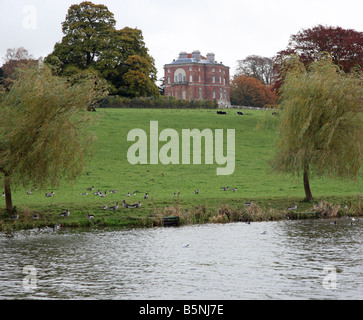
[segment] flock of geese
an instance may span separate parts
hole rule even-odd
[[[110,190],[108,194],[106,190],[103,194],[99,188],[96,192],[93,185],[92,187],[87,188],[87,191],[93,192],[93,195],[98,196],[104,198],[109,194],[115,194],[119,192],[116,190]],[[138,203],[132,204],[128,204],[124,199],[121,205],[125,208],[132,209],[140,208],[142,204],[140,200]],[[102,205],[102,210],[106,210],[117,211],[119,208],[119,202],[117,202],[116,205],[108,207],[107,205]],[[65,212],[61,212],[58,216],[65,218],[70,216],[70,210],[68,208]],[[235,192],[239,189],[227,187],[221,187],[221,191],[230,191]],[[290,211],[297,210],[297,202],[292,206],[286,209]],[[96,217],[90,214],[88,210],[86,218],[90,220],[90,221]],[[53,191],[45,194],[46,197],[52,197],[56,194]],[[253,203],[252,198],[249,202],[244,203],[244,206],[250,207]],[[135,196],[138,191],[132,193],[128,192],[125,197]],[[15,214],[10,219],[15,221],[19,219],[19,215]],[[33,220],[39,220],[39,216],[36,212],[33,216]],[[48,228],[51,229],[56,230],[60,228],[60,224],[57,223],[54,228]],[[28,191],[27,190],[27,194],[31,194],[38,189],[32,189]],[[144,200],[149,199],[149,193],[145,193]],[[90,193],[86,192],[84,193],[80,193],[81,196],[86,196]],[[172,194],[175,196],[180,196],[180,191]],[[197,194],[201,192],[197,189],[192,193]],[[349,210],[347,205],[345,203],[344,210]],[[357,221],[359,220],[353,217],[351,221]],[[1,197],[5,197],[5,191],[0,196]],[[332,224],[336,224],[336,220],[330,223]]]

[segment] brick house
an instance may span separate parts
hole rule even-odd
[[[229,71],[229,67],[215,61],[215,55],[209,52],[206,57],[202,56],[200,51],[195,51],[191,54],[181,52],[178,58],[171,63],[164,66],[165,82],[165,96],[171,96],[177,99],[194,100],[216,100],[222,106],[226,106],[230,105],[230,94]]]

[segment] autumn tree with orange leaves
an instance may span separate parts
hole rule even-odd
[[[231,84],[231,101],[232,105],[236,105],[258,107],[274,106],[276,103],[277,98],[275,93],[271,89],[256,78],[243,75],[234,78]]]

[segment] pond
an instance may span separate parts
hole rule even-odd
[[[363,221],[352,221],[348,219],[338,219],[335,224],[332,220],[317,220],[241,223],[196,225],[174,228],[133,229],[121,230],[108,229],[92,230],[62,230],[54,232],[36,231],[17,232],[12,238],[0,233],[0,299],[106,299],[129,300],[175,300],[280,299],[363,299]]]

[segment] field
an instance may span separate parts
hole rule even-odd
[[[101,225],[113,225],[128,224],[133,220],[142,220],[144,224],[151,219],[159,219],[163,215],[187,214],[196,208],[208,217],[221,211],[221,206],[229,206],[229,209],[243,207],[243,203],[252,199],[262,208],[285,212],[287,207],[297,202],[301,212],[311,211],[313,203],[303,203],[304,195],[302,177],[271,173],[268,162],[274,154],[275,143],[275,132],[277,117],[271,115],[271,111],[260,111],[244,110],[244,116],[238,115],[236,110],[228,110],[226,115],[217,115],[215,110],[171,110],[149,109],[98,109],[97,116],[101,115],[92,129],[98,139],[94,144],[92,157],[88,161],[80,178],[71,185],[63,183],[57,188],[33,191],[31,195],[27,194],[28,189],[18,188],[13,190],[13,202],[17,207],[23,220],[30,226],[40,222],[33,222],[30,216],[34,210],[41,214],[43,224],[58,220],[69,225],[90,225],[86,217],[87,210],[96,217],[92,222]],[[131,165],[127,158],[127,150],[136,142],[127,142],[127,135],[131,129],[142,128],[150,139],[150,121],[158,121],[159,131],[168,128],[175,129],[180,135],[180,159],[182,129],[223,129],[225,137],[227,129],[235,129],[236,144],[236,160],[234,174],[226,176],[217,176],[216,171],[218,164],[204,164],[204,155],[201,164],[155,164]],[[311,188],[316,201],[325,200],[335,203],[360,203],[363,189],[362,171],[356,182],[316,178],[311,180]],[[127,209],[122,207],[123,199],[132,204],[142,201],[142,207],[138,209]],[[116,212],[102,210],[103,205],[114,206],[118,200],[121,208]],[[87,188],[92,187],[108,194],[105,198],[93,195]],[[65,211],[68,207],[72,214],[67,218],[59,217],[59,213]],[[231,188],[238,188],[236,192],[220,190],[227,186]],[[5,198],[0,196],[0,208],[5,208]],[[45,193],[52,191],[56,194],[52,198],[45,197]],[[143,200],[145,192],[149,193],[149,200]],[[126,198],[127,192],[137,194]],[[166,143],[159,141],[159,149]],[[118,190],[112,195],[109,190]],[[0,218],[7,218],[4,212]],[[173,194],[180,192],[179,198]],[[194,190],[199,190],[199,194],[195,194]]]

